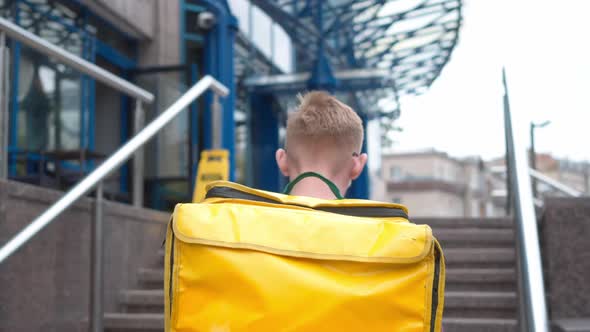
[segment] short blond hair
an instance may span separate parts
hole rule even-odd
[[[291,113],[287,121],[286,146],[295,142],[300,142],[304,143],[309,142],[327,141],[328,139],[342,149],[352,149],[349,153],[356,152],[360,152],[363,140],[364,132],[361,118],[357,114],[353,109],[325,91],[312,91],[302,96],[298,95],[300,103],[295,112]]]

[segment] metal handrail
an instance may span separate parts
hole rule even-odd
[[[527,160],[526,147],[521,142],[520,137],[516,136],[512,124],[512,116],[510,112],[508,93],[505,71],[503,69],[504,101],[504,112],[506,143],[507,150],[506,155],[510,191],[513,198],[518,248],[517,247],[519,270],[519,285],[521,304],[520,308],[521,312],[520,326],[522,331],[547,332],[549,328],[548,322],[546,300],[539,239],[529,168]]]
[[[155,98],[153,94],[128,81],[117,76],[80,57],[73,54],[45,40],[4,18],[0,17],[0,31],[4,32],[11,38],[17,40],[42,53],[55,58],[60,61],[97,80],[113,88],[145,103],[152,103]]]
[[[176,115],[186,108],[197,98],[210,88],[216,94],[222,96],[226,96],[230,93],[226,87],[211,76],[207,75],[199,81],[184,94],[172,105],[144,128],[93,171],[89,174],[43,213],[32,222],[0,249],[0,264],[20,247],[34,236],[77,200],[83,196],[127,160],[149,140],[155,136],[164,126],[174,119]]]
[[[579,197],[583,195],[583,193],[571,187],[548,176],[532,168],[529,168],[529,172],[530,176],[538,181],[547,185],[561,193],[569,197]],[[505,166],[495,166],[490,168],[490,172],[493,174],[504,174],[507,170]]]
[[[537,180],[568,196],[573,197],[578,197],[583,196],[581,192],[564,184],[545,175],[531,168],[529,170],[530,175]]]

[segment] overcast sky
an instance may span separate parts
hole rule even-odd
[[[545,128],[536,130],[536,149],[540,152],[549,152],[561,157],[579,160],[590,160],[590,20],[586,19],[590,11],[590,0],[529,0],[521,1],[499,0],[464,0],[464,21],[458,43],[447,66],[428,92],[418,97],[409,97],[402,100],[402,114],[398,123],[405,130],[401,133],[395,133],[394,138],[398,141],[393,150],[409,150],[432,147],[455,156],[481,155],[486,159],[504,154],[501,66],[506,66],[512,111],[518,122],[520,138],[528,144],[528,122],[550,120],[551,124]]]

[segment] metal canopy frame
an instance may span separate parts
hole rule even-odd
[[[296,63],[294,74],[278,75],[259,72],[249,77],[245,82],[252,99],[250,107],[256,110],[256,117],[263,116],[272,117],[271,111],[258,99],[273,96],[289,95],[309,89],[320,89],[348,94],[352,104],[365,121],[378,119],[381,125],[383,141],[388,142],[388,133],[396,129],[394,122],[400,115],[400,96],[424,93],[439,75],[448,61],[457,42],[462,19],[462,0],[251,0],[251,2],[265,12],[274,22],[282,27],[292,41]],[[368,197],[368,177],[365,173],[353,184],[354,197]],[[265,189],[278,190],[267,181],[254,179],[256,183],[268,185]],[[263,126],[261,121],[257,131],[271,130],[273,135],[275,129]],[[257,145],[265,143],[254,140]],[[266,159],[265,164],[272,162]]]
[[[396,102],[401,95],[411,95],[423,93],[439,75],[442,69],[448,61],[458,39],[458,32],[462,22],[462,0],[367,0],[363,1],[347,0],[252,0],[252,2],[263,10],[283,28],[291,38],[295,46],[298,72],[312,71],[320,47],[323,41],[322,55],[328,59],[334,71],[354,69],[389,69],[394,85],[374,84],[373,89],[385,89],[392,100]]]

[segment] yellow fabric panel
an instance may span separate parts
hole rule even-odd
[[[205,331],[332,331],[336,332],[355,331],[392,331],[425,332],[430,315],[423,299],[428,298],[430,261],[426,260],[411,264],[388,264],[374,263],[368,264],[340,261],[321,261],[273,255],[249,250],[240,250],[189,244],[178,241],[177,271],[172,314],[172,331],[184,332]]]
[[[174,230],[177,237],[184,242],[189,242],[236,248],[259,250],[279,254],[320,259],[343,259],[355,261],[402,263],[420,261],[432,248],[430,227],[424,225],[420,226],[404,223],[338,215],[331,213],[309,210],[291,210],[287,213],[281,208],[232,203],[223,204],[181,204],[176,207],[174,214]]]

